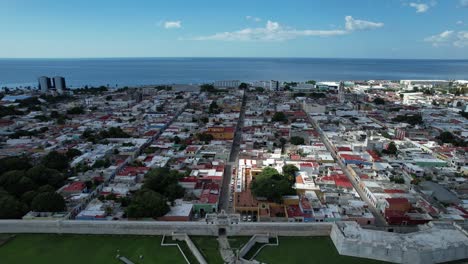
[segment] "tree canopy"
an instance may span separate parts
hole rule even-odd
[[[151,170],[145,175],[145,179],[143,187],[152,190],[161,194],[168,198],[168,200],[173,201],[184,196],[184,191],[183,187],[178,184],[178,180],[184,176],[184,175],[174,170],[170,170],[167,168],[158,168]]]
[[[298,136],[294,136],[290,138],[290,140],[291,144],[296,145],[303,145],[305,142],[304,138]]]
[[[269,167],[265,167],[262,171],[251,183],[251,190],[255,196],[259,197],[263,197],[269,200],[274,202],[281,203],[284,195],[293,194],[294,192],[292,185],[288,178],[280,174],[276,169]]]
[[[5,192],[0,192],[0,219],[14,219],[21,218],[27,210],[26,206],[15,198],[15,197]]]
[[[58,170],[50,167],[57,167],[56,165],[61,163],[61,161],[57,163],[54,157],[61,160],[63,155],[66,161],[65,155],[56,153],[60,156],[54,156],[57,154],[48,155],[41,160],[38,165],[32,166],[28,158],[20,156],[0,159],[0,218],[21,218],[28,210],[45,210],[50,211],[50,208],[45,206],[51,206],[56,209],[57,204],[61,206],[61,202],[56,201],[60,199],[64,200],[61,195],[55,193],[55,190],[64,185],[65,175]],[[44,196],[40,199],[36,199],[41,193],[53,193],[52,199],[44,201]],[[33,209],[33,201],[36,201],[34,205]],[[63,201],[63,205],[61,211],[65,205]],[[68,166],[68,160],[66,165]]]
[[[385,100],[382,98],[378,97],[374,99],[373,102],[377,105],[383,105],[385,104]]]
[[[197,134],[197,136],[198,140],[206,142],[209,142],[215,138],[210,134],[206,133],[199,133],[201,134]]]
[[[407,123],[411,125],[423,124],[423,120],[421,115],[411,115],[405,114],[407,115],[399,115],[392,119],[395,122],[402,122]]]
[[[390,142],[387,148],[382,151],[382,153],[392,155],[396,155],[397,153],[397,149],[396,145],[393,141],[391,142]]]
[[[73,115],[77,115],[84,114],[85,112],[84,108],[80,106],[76,106],[78,107],[74,107],[67,110],[67,114]]]
[[[449,131],[445,131],[438,134],[440,135],[436,137],[440,142],[445,143],[451,144],[455,146],[463,147],[467,146],[467,142],[455,136],[450,132]]]
[[[160,194],[152,190],[148,189],[142,189],[135,194],[126,210],[127,216],[130,218],[137,218],[150,217],[154,218],[162,216],[169,212],[170,209],[165,198]]]
[[[49,168],[54,169],[61,171],[62,171],[66,170],[69,166],[69,162],[68,157],[64,155],[59,153],[56,151],[51,151],[43,158],[42,163]]]
[[[291,164],[287,164],[282,167],[283,174],[288,180],[291,184],[291,185],[295,183],[295,173],[300,170],[296,167],[297,166]]]
[[[61,212],[65,210],[66,209],[65,202],[62,196],[59,194],[55,192],[43,192],[45,193],[41,193],[34,197],[31,203],[31,208],[33,211],[42,212]]]
[[[282,112],[277,112],[273,115],[272,120],[274,122],[287,122],[287,118],[285,114]]]

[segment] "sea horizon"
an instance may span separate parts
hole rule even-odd
[[[399,80],[403,79],[450,80],[468,79],[468,60],[462,59],[457,60],[449,59],[410,59],[336,58],[276,57],[128,57],[112,58],[0,58],[0,87],[37,87],[37,77],[44,76],[64,76],[68,86],[72,88],[87,86],[99,86],[103,85],[111,87],[136,86],[164,84],[192,84],[211,83],[218,80],[238,80],[249,82],[260,80],[299,81],[315,80],[320,81],[363,80]]]
[[[457,59],[451,58],[396,58],[374,57],[312,57],[296,56],[298,57],[290,56],[285,57],[265,56],[254,57],[252,56],[116,56],[114,57],[0,57],[0,60],[94,60],[117,59],[312,59],[335,60],[410,60],[443,61],[468,61],[468,58]]]

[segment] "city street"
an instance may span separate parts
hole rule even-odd
[[[230,154],[228,163],[226,164],[221,191],[218,208],[220,210],[224,210],[228,213],[232,213],[233,208],[230,199],[231,194],[230,183],[233,175],[232,174],[233,168],[237,167],[239,151],[240,151],[240,144],[242,140],[242,131],[244,123],[245,108],[247,99],[246,95],[244,93],[242,104],[236,129]]]
[[[387,223],[384,217],[380,214],[376,208],[371,202],[362,190],[357,182],[352,175],[348,168],[341,160],[338,156],[335,149],[336,149],[328,139],[318,124],[312,119],[308,113],[307,114],[308,118],[313,125],[316,129],[320,136],[321,141],[324,143],[327,149],[332,155],[335,160],[345,174],[351,182],[354,188],[358,193],[362,200],[367,203],[369,209],[375,217],[375,222],[376,226],[387,226]]]

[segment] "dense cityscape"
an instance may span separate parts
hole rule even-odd
[[[331,223],[332,240],[340,254],[404,263],[410,259],[424,263],[456,260],[467,256],[466,220],[468,216],[466,138],[468,81],[420,80],[385,81],[299,82],[257,81],[253,82],[223,81],[199,85],[166,85],[114,88],[104,86],[67,89],[65,77],[38,78],[38,86],[27,89],[4,89],[1,101],[1,135],[0,218],[35,222],[66,221],[178,222],[164,234],[177,233],[177,226],[187,222],[208,225],[217,223],[219,236],[231,235],[221,222],[224,217],[230,220],[228,224],[271,223]],[[448,250],[445,255],[429,258],[378,253],[381,242],[386,247],[407,251],[414,247],[435,251]],[[373,254],[343,248],[347,238],[353,237],[353,230],[360,230],[360,243],[375,245]],[[252,253],[244,249],[237,252],[228,245],[219,249],[225,262],[254,259]],[[384,230],[403,234],[418,230],[429,230],[424,241],[404,242],[412,239],[417,240],[417,234],[383,240],[383,235],[371,230]],[[266,243],[270,243],[275,234],[285,235],[283,229],[268,231]],[[252,248],[266,242],[256,236]],[[11,229],[13,233],[25,227],[19,222],[19,226]],[[333,232],[340,232],[343,236],[341,241]]]
[[[0,0],[0,264],[389,264],[468,264],[468,0],[316,0],[220,1],[216,0],[126,1],[104,0]]]

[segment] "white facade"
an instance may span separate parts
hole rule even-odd
[[[238,80],[222,80],[220,81],[216,81],[214,84],[215,87],[220,88],[238,88],[240,84],[240,81]]]

